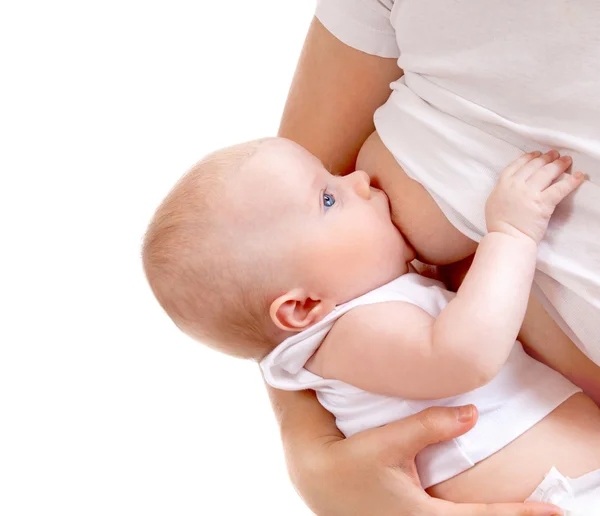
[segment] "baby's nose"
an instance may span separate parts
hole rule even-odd
[[[370,179],[369,175],[365,172],[361,170],[357,170],[349,175],[353,182],[353,187],[356,193],[361,197],[367,200],[370,199],[371,194],[370,189]]]

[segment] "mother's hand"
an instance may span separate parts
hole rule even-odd
[[[484,505],[480,504],[455,504],[429,497],[422,488],[418,479],[414,460],[417,453],[427,445],[459,436],[473,427],[477,418],[477,411],[468,406],[459,409],[434,407],[401,421],[357,434],[347,439],[338,434],[311,439],[300,448],[294,447],[295,452],[287,449],[288,465],[293,483],[310,508],[319,516],[541,516],[548,516],[562,513],[555,506],[537,503]]]

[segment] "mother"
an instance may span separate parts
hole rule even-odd
[[[524,151],[554,148],[573,156],[575,167],[588,173],[589,181],[557,211],[540,252],[534,291],[521,336],[531,352],[600,399],[600,338],[600,31],[600,5],[594,0],[531,0],[525,3],[515,0],[320,0],[300,59],[281,124],[280,135],[301,143],[335,172],[344,173],[358,167],[367,170],[391,198],[394,221],[402,228],[423,261],[441,265],[468,259],[485,230],[484,203],[501,169]],[[410,419],[343,439],[332,418],[309,392],[269,392],[280,423],[292,480],[311,508],[320,516],[479,515],[549,515],[548,507],[455,505],[430,498],[419,488],[413,458],[426,444],[462,434],[472,427],[476,416],[467,410],[432,409]]]

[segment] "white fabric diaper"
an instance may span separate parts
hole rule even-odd
[[[564,510],[564,516],[600,516],[600,469],[586,474],[577,478],[564,477],[556,468],[552,468],[545,478],[526,501],[550,503],[555,505]]]

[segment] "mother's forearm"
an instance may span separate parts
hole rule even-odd
[[[275,415],[279,425],[289,473],[294,483],[297,483],[299,473],[309,470],[307,462],[314,459],[306,455],[310,450],[315,449],[315,445],[339,440],[343,438],[335,423],[335,417],[322,407],[316,397],[314,391],[284,391],[273,388],[267,385],[267,389]]]
[[[337,438],[341,435],[335,424],[334,416],[323,408],[318,401],[314,392],[310,390],[302,391],[286,391],[275,389],[270,386],[266,385],[274,412],[281,429],[282,437],[286,438],[293,433],[299,433],[307,437],[322,436],[326,433],[333,433]]]

